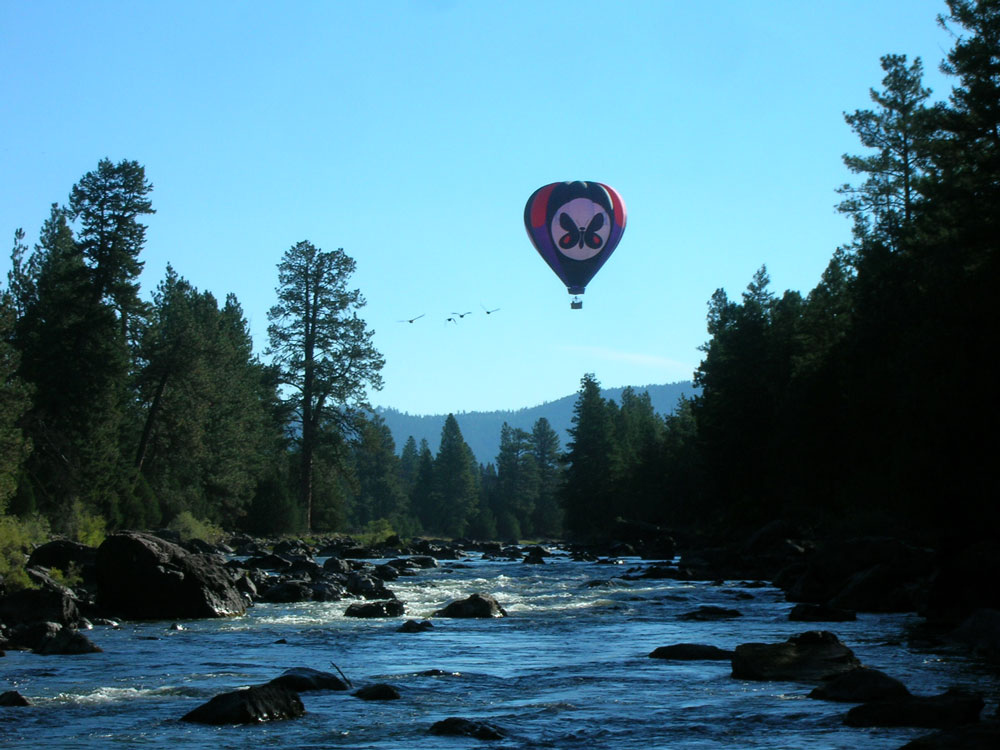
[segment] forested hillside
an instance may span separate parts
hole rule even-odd
[[[461,429],[464,438],[478,461],[483,464],[494,462],[499,452],[501,427],[506,422],[510,427],[527,430],[540,418],[546,418],[563,445],[568,441],[576,394],[535,406],[514,410],[483,412],[459,412],[454,415]],[[417,442],[426,439],[432,448],[437,447],[447,415],[413,415],[390,408],[379,408],[374,412],[384,420],[399,448],[411,435]],[[672,414],[682,396],[690,398],[700,391],[689,381],[668,384],[633,386],[635,392],[648,392],[655,412],[664,415]],[[602,389],[602,397],[620,403],[624,387]]]

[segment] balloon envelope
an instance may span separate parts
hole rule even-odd
[[[532,243],[540,255],[566,286],[569,294],[583,294],[586,286],[610,256],[620,241],[626,222],[626,209],[620,195],[612,187],[596,182],[573,181],[548,184],[535,191],[526,203],[524,214],[525,226]]]

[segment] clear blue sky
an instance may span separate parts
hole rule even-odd
[[[945,98],[952,84],[936,68],[953,42],[934,20],[947,7],[939,0],[522,1],[233,2],[68,2],[0,0],[0,228],[10,248],[15,228],[24,227],[32,244],[52,202],[67,202],[70,187],[103,158],[139,160],[155,187],[142,282],[147,299],[170,265],[200,289],[238,296],[251,323],[256,351],[263,352],[280,256],[303,239],[325,249],[343,248],[359,265],[352,282],[368,299],[362,312],[386,361],[384,389],[371,400],[415,414],[519,408],[573,394],[585,372],[593,372],[605,387],[686,381],[699,363],[708,299],[720,286],[735,298],[765,263],[775,291],[812,289],[836,247],[850,240],[850,222],[835,212],[836,187],[849,179],[840,155],[860,151],[842,113],[869,106],[868,90],[881,85],[880,56],[893,52],[922,57],[934,97]],[[617,251],[587,288],[582,311],[569,309],[570,296],[528,242],[521,214],[532,190],[551,181],[597,180],[617,187],[628,207],[628,225]],[[448,315],[472,311],[455,325]],[[10,269],[5,249],[0,274]]]

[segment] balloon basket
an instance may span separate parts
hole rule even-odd
[[[571,302],[571,309],[575,310],[582,309],[583,303],[577,296]]]

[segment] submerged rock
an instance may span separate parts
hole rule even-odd
[[[408,633],[414,633],[425,632],[434,628],[433,623],[428,620],[419,621],[415,620],[407,620],[398,630],[399,632]]]
[[[382,683],[365,686],[359,689],[353,693],[354,696],[366,701],[387,700],[396,700],[402,698],[398,689],[391,685]]]
[[[823,700],[860,703],[872,701],[906,697],[911,694],[903,683],[878,670],[866,667],[860,667],[832,678],[810,692],[808,697]]]
[[[495,598],[489,595],[476,593],[463,600],[455,600],[433,614],[437,617],[458,618],[489,618],[506,617],[507,613]]]
[[[682,643],[659,647],[649,654],[650,658],[691,661],[692,660],[730,660],[735,652],[726,650],[710,645]]]
[[[302,716],[306,711],[297,693],[286,687],[269,683],[221,694],[183,716],[182,721],[214,725],[258,723],[268,721],[282,720]]]
[[[742,616],[742,613],[737,610],[711,605],[702,605],[698,609],[679,615],[679,619],[688,620],[706,621],[737,618]]]
[[[737,646],[732,659],[732,674],[733,678],[756,680],[783,680],[813,682],[831,678],[862,666],[850,649],[829,631],[810,631],[776,644],[750,643]]]
[[[487,740],[501,739],[507,735],[503,730],[487,722],[475,721],[457,717],[451,717],[435,723],[429,730],[431,734],[442,736],[464,736]]]
[[[295,667],[287,670],[267,684],[289,689],[296,692],[327,690],[343,691],[348,689],[348,685],[343,679],[331,673],[307,667]]]

